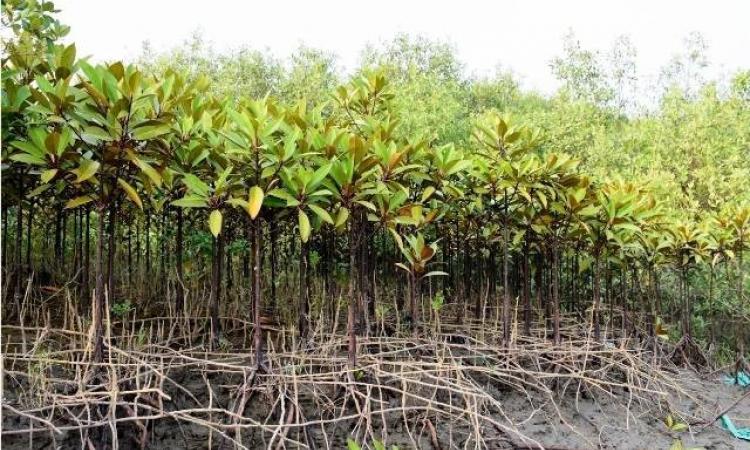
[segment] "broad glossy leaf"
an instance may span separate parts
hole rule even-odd
[[[47,165],[47,161],[41,157],[33,155],[26,153],[16,153],[18,154],[11,155],[10,159],[14,161],[32,165],[38,165],[42,166]]]
[[[147,125],[135,128],[132,130],[133,138],[137,140],[148,140],[169,133],[171,128],[170,124],[167,123],[163,124]]]
[[[334,224],[334,222],[329,213],[322,208],[316,205],[310,204],[306,205],[323,221],[332,225]]]
[[[263,203],[264,195],[262,188],[258,186],[254,186],[249,190],[248,201],[248,207],[247,209],[248,213],[253,220],[257,217],[260,211],[261,207]]]
[[[334,225],[337,229],[338,228],[345,224],[349,216],[349,211],[348,209],[344,207],[340,207],[338,211]]]
[[[72,209],[90,202],[94,199],[92,197],[88,195],[84,195],[86,196],[80,196],[72,199],[67,202],[64,208],[67,209]]]
[[[54,178],[58,171],[58,169],[50,169],[42,172],[40,178],[42,183],[47,183]]]
[[[148,163],[139,159],[136,163],[145,175],[146,174],[151,181],[155,186],[160,187],[163,180],[161,174]]]
[[[421,276],[424,278],[434,276],[448,276],[448,273],[443,271],[431,271],[427,273]]]
[[[125,192],[128,198],[141,209],[143,209],[142,201],[135,188],[122,178],[117,179],[118,184]]]
[[[310,236],[311,231],[311,227],[309,219],[307,215],[300,208],[298,211],[298,217],[300,236],[303,243],[307,242]]]
[[[222,225],[223,219],[222,213],[218,210],[214,210],[210,213],[209,220],[209,226],[210,230],[214,237],[217,237],[220,233],[222,229]]]
[[[100,167],[100,162],[86,159],[83,159],[77,169],[72,170],[73,173],[77,175],[77,177],[74,181],[75,184],[81,183],[89,179],[95,175]]]
[[[192,174],[188,173],[183,176],[183,181],[190,191],[202,197],[207,197],[210,189],[208,185],[196,176]]]
[[[189,194],[184,197],[180,199],[173,201],[171,204],[178,207],[193,208],[203,208],[207,207],[207,199],[198,195],[194,194]]]

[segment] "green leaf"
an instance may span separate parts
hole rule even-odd
[[[50,169],[42,172],[40,178],[42,183],[47,183],[54,178],[58,171],[58,169]]]
[[[264,195],[262,188],[258,186],[254,186],[249,190],[247,211],[253,221],[258,215],[260,210],[263,203]]]
[[[44,192],[53,186],[52,184],[42,184],[30,192],[25,196],[28,198],[32,198]]]
[[[190,191],[202,197],[207,197],[210,189],[208,185],[193,174],[188,173],[184,175],[183,181]]]
[[[160,187],[162,183],[162,177],[160,173],[149,164],[146,162],[141,160],[137,160],[136,163],[143,173],[145,173],[148,177],[154,184],[155,186]]]
[[[372,202],[361,200],[360,200],[355,201],[355,202],[375,212],[377,212],[377,208],[376,207]]]
[[[226,201],[227,205],[228,204],[235,207],[240,207],[244,209],[246,211],[248,211],[248,203],[246,200],[239,198],[231,198]]]
[[[100,167],[100,163],[92,160],[84,159],[78,168],[71,171],[78,176],[73,182],[77,184],[87,180],[94,176]]]
[[[209,220],[209,226],[210,230],[214,237],[217,237],[220,233],[222,229],[222,225],[223,219],[222,213],[218,210],[214,210],[210,213]]]
[[[283,189],[278,188],[270,191],[266,194],[271,197],[275,197],[286,201],[286,207],[294,207],[300,205],[300,202],[287,191]]]
[[[75,44],[72,44],[65,48],[66,49],[62,52],[61,61],[61,66],[70,69],[73,65],[75,61],[76,53],[76,49]]]
[[[686,430],[688,427],[689,426],[685,423],[679,422],[677,423],[675,423],[671,428],[672,431],[679,432]]]
[[[72,133],[70,129],[66,127],[60,135],[55,150],[57,156],[62,156],[64,152],[72,140]]]
[[[43,157],[45,156],[45,150],[30,142],[22,141],[12,141],[11,145],[21,150],[30,155],[36,156],[43,161]]]
[[[310,236],[311,228],[309,219],[307,215],[300,208],[298,211],[298,216],[300,236],[303,243],[307,242]]]
[[[338,211],[334,225],[337,229],[338,228],[345,224],[349,216],[349,211],[348,209],[344,207],[340,207]]]
[[[332,165],[329,163],[317,169],[313,174],[306,187],[308,192],[313,190],[323,181],[330,171]]]
[[[166,123],[167,124],[147,125],[135,128],[132,131],[133,138],[137,140],[149,140],[167,133],[170,131],[170,124]]]
[[[329,213],[322,208],[316,205],[310,204],[306,205],[323,221],[332,225],[334,224],[334,222]]]
[[[448,273],[443,271],[430,271],[422,276],[422,278],[424,278],[434,276],[448,276]]]
[[[180,199],[176,200],[171,203],[174,206],[188,208],[203,208],[207,207],[207,198],[203,197],[193,194],[189,194],[184,197]]]
[[[134,203],[141,209],[143,209],[142,202],[135,188],[121,178],[117,179],[118,184],[125,192],[128,198]]]
[[[35,165],[39,165],[43,166],[47,164],[47,161],[43,158],[26,153],[20,153],[9,156],[11,160],[27,164]]]
[[[91,140],[111,141],[113,138],[107,131],[101,128],[94,126],[88,126],[83,129],[82,136],[85,140],[87,138]]]
[[[350,438],[347,438],[347,449],[350,450],[361,450],[361,447],[354,441]]]
[[[94,199],[90,195],[86,195],[84,196],[80,196],[72,199],[67,202],[64,208],[67,209],[72,209],[90,202]]]

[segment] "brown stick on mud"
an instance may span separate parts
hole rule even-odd
[[[733,409],[737,405],[742,401],[750,396],[750,390],[749,390],[732,403],[718,414],[711,420],[706,422],[698,431],[698,433],[703,431]]]

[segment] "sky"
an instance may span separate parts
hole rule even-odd
[[[340,67],[345,71],[355,67],[366,44],[378,44],[402,32],[447,41],[455,46],[468,74],[489,75],[499,66],[516,74],[526,88],[551,93],[558,85],[549,68],[550,59],[562,54],[563,36],[571,29],[584,48],[607,50],[619,35],[628,35],[638,51],[636,63],[640,73],[655,75],[682,47],[682,41],[690,32],[699,31],[709,44],[709,76],[716,78],[750,66],[750,0],[714,0],[710,2],[689,0],[574,0],[464,1],[382,0],[363,2],[352,0],[293,1],[289,0],[242,1],[220,0],[200,1],[186,0],[57,0],[61,21],[73,28],[67,40],[76,42],[79,55],[102,61],[135,59],[141,52],[143,41],[149,41],[155,51],[165,51],[187,40],[197,30],[217,51],[245,46],[268,50],[277,57],[287,56],[302,44],[336,53]]]

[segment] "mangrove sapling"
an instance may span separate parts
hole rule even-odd
[[[437,252],[437,242],[426,243],[424,237],[421,233],[414,235],[400,236],[394,231],[393,236],[396,241],[399,248],[407,263],[396,263],[396,266],[404,270],[408,274],[409,282],[409,301],[408,318],[407,323],[409,323],[413,333],[417,334],[419,330],[421,321],[420,310],[418,303],[420,282],[424,278],[434,276],[444,276],[448,273],[441,271],[426,271],[428,265]],[[408,245],[404,245],[404,239]]]

